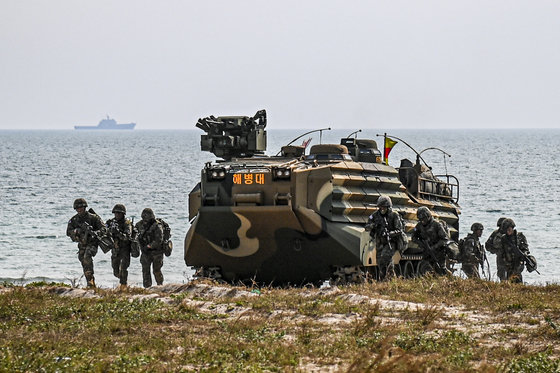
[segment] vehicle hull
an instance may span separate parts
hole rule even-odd
[[[317,234],[307,233],[297,213],[288,206],[235,206],[233,207],[202,207],[191,227],[185,240],[185,261],[195,267],[219,267],[224,280],[231,282],[247,280],[253,280],[259,283],[290,284],[298,285],[321,282],[329,279],[332,273],[334,263],[348,266],[361,264],[360,246],[367,244],[367,237],[357,224],[353,228],[346,224],[329,222],[317,216],[323,227]],[[218,220],[220,223],[219,228],[215,227]],[[270,224],[273,219],[276,224]]]

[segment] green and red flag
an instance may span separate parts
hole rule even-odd
[[[385,136],[384,149],[384,156],[385,164],[388,165],[388,156],[392,149],[398,142],[394,140],[389,137]]]

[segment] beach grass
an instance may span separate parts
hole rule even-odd
[[[117,372],[140,371],[190,371],[227,372],[298,371],[401,372],[452,371],[557,372],[560,368],[560,285],[533,286],[462,279],[455,277],[427,277],[413,280],[395,279],[391,281],[330,288],[275,288],[240,287],[199,280],[182,287],[180,291],[131,288],[125,291],[111,289],[81,290],[58,284],[35,283],[24,286],[5,284],[0,287],[0,371],[20,372],[33,371],[106,371]]]

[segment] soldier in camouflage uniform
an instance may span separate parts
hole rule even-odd
[[[446,245],[449,240],[449,236],[443,225],[439,222],[433,219],[430,211],[427,207],[423,206],[418,208],[417,212],[417,216],[420,221],[413,230],[412,241],[418,244],[418,246],[424,249],[425,260],[427,260],[435,271],[440,274],[446,274],[447,272],[445,265],[446,253]],[[429,253],[430,248],[433,255],[433,258]]]
[[[474,223],[471,227],[472,233],[469,233],[463,240],[461,253],[462,269],[468,278],[480,278],[479,267],[478,269],[479,264],[483,267],[484,253],[483,248],[479,240],[482,235],[484,227],[481,223]]]
[[[522,281],[522,273],[525,263],[525,257],[530,255],[526,238],[523,233],[515,231],[515,222],[511,219],[507,218],[502,221],[500,231],[496,236],[493,243],[494,247],[502,258],[505,268],[505,279],[512,282],[521,283]]]
[[[379,271],[379,279],[382,280],[394,276],[394,266],[392,258],[396,251],[402,252],[406,249],[407,245],[406,235],[403,234],[403,228],[401,219],[397,212],[392,211],[392,202],[389,196],[379,196],[377,203],[378,210],[370,216],[366,228],[371,229],[370,234],[375,241],[377,266]]]
[[[142,220],[136,224],[137,236],[138,243],[141,251],[140,261],[142,266],[143,278],[143,285],[146,289],[152,285],[151,271],[150,267],[153,266],[154,275],[157,285],[162,285],[164,279],[161,270],[163,263],[163,257],[164,253],[163,244],[163,228],[156,220],[154,213],[151,208],[145,208],[141,213]]]
[[[487,240],[485,244],[486,250],[491,253],[496,255],[497,275],[501,282],[507,280],[505,263],[503,259],[502,253],[497,250],[494,246],[494,240],[500,232],[500,228],[502,223],[507,217],[502,217],[498,219],[497,224],[498,229],[494,230]]]
[[[114,247],[112,248],[111,263],[113,269],[113,273],[115,277],[119,278],[120,285],[123,289],[127,285],[128,269],[130,263],[133,228],[131,221],[125,218],[126,212],[125,206],[121,204],[116,204],[112,210],[115,218],[107,220],[106,225],[109,233],[114,243]]]
[[[86,211],[87,203],[83,198],[79,198],[74,201],[73,207],[78,212],[69,220],[66,233],[74,242],[78,242],[78,258],[83,268],[83,272],[87,283],[87,287],[95,287],[93,259],[97,252],[98,248],[98,240],[95,234],[102,235],[105,233],[105,226],[102,220],[97,214]]]

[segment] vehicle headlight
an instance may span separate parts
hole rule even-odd
[[[274,179],[289,180],[291,176],[291,170],[287,168],[275,168],[272,173],[274,177]]]
[[[221,180],[225,179],[226,174],[226,170],[222,168],[215,168],[217,169],[212,169],[207,172],[208,178],[208,180],[212,181],[215,180]]]

